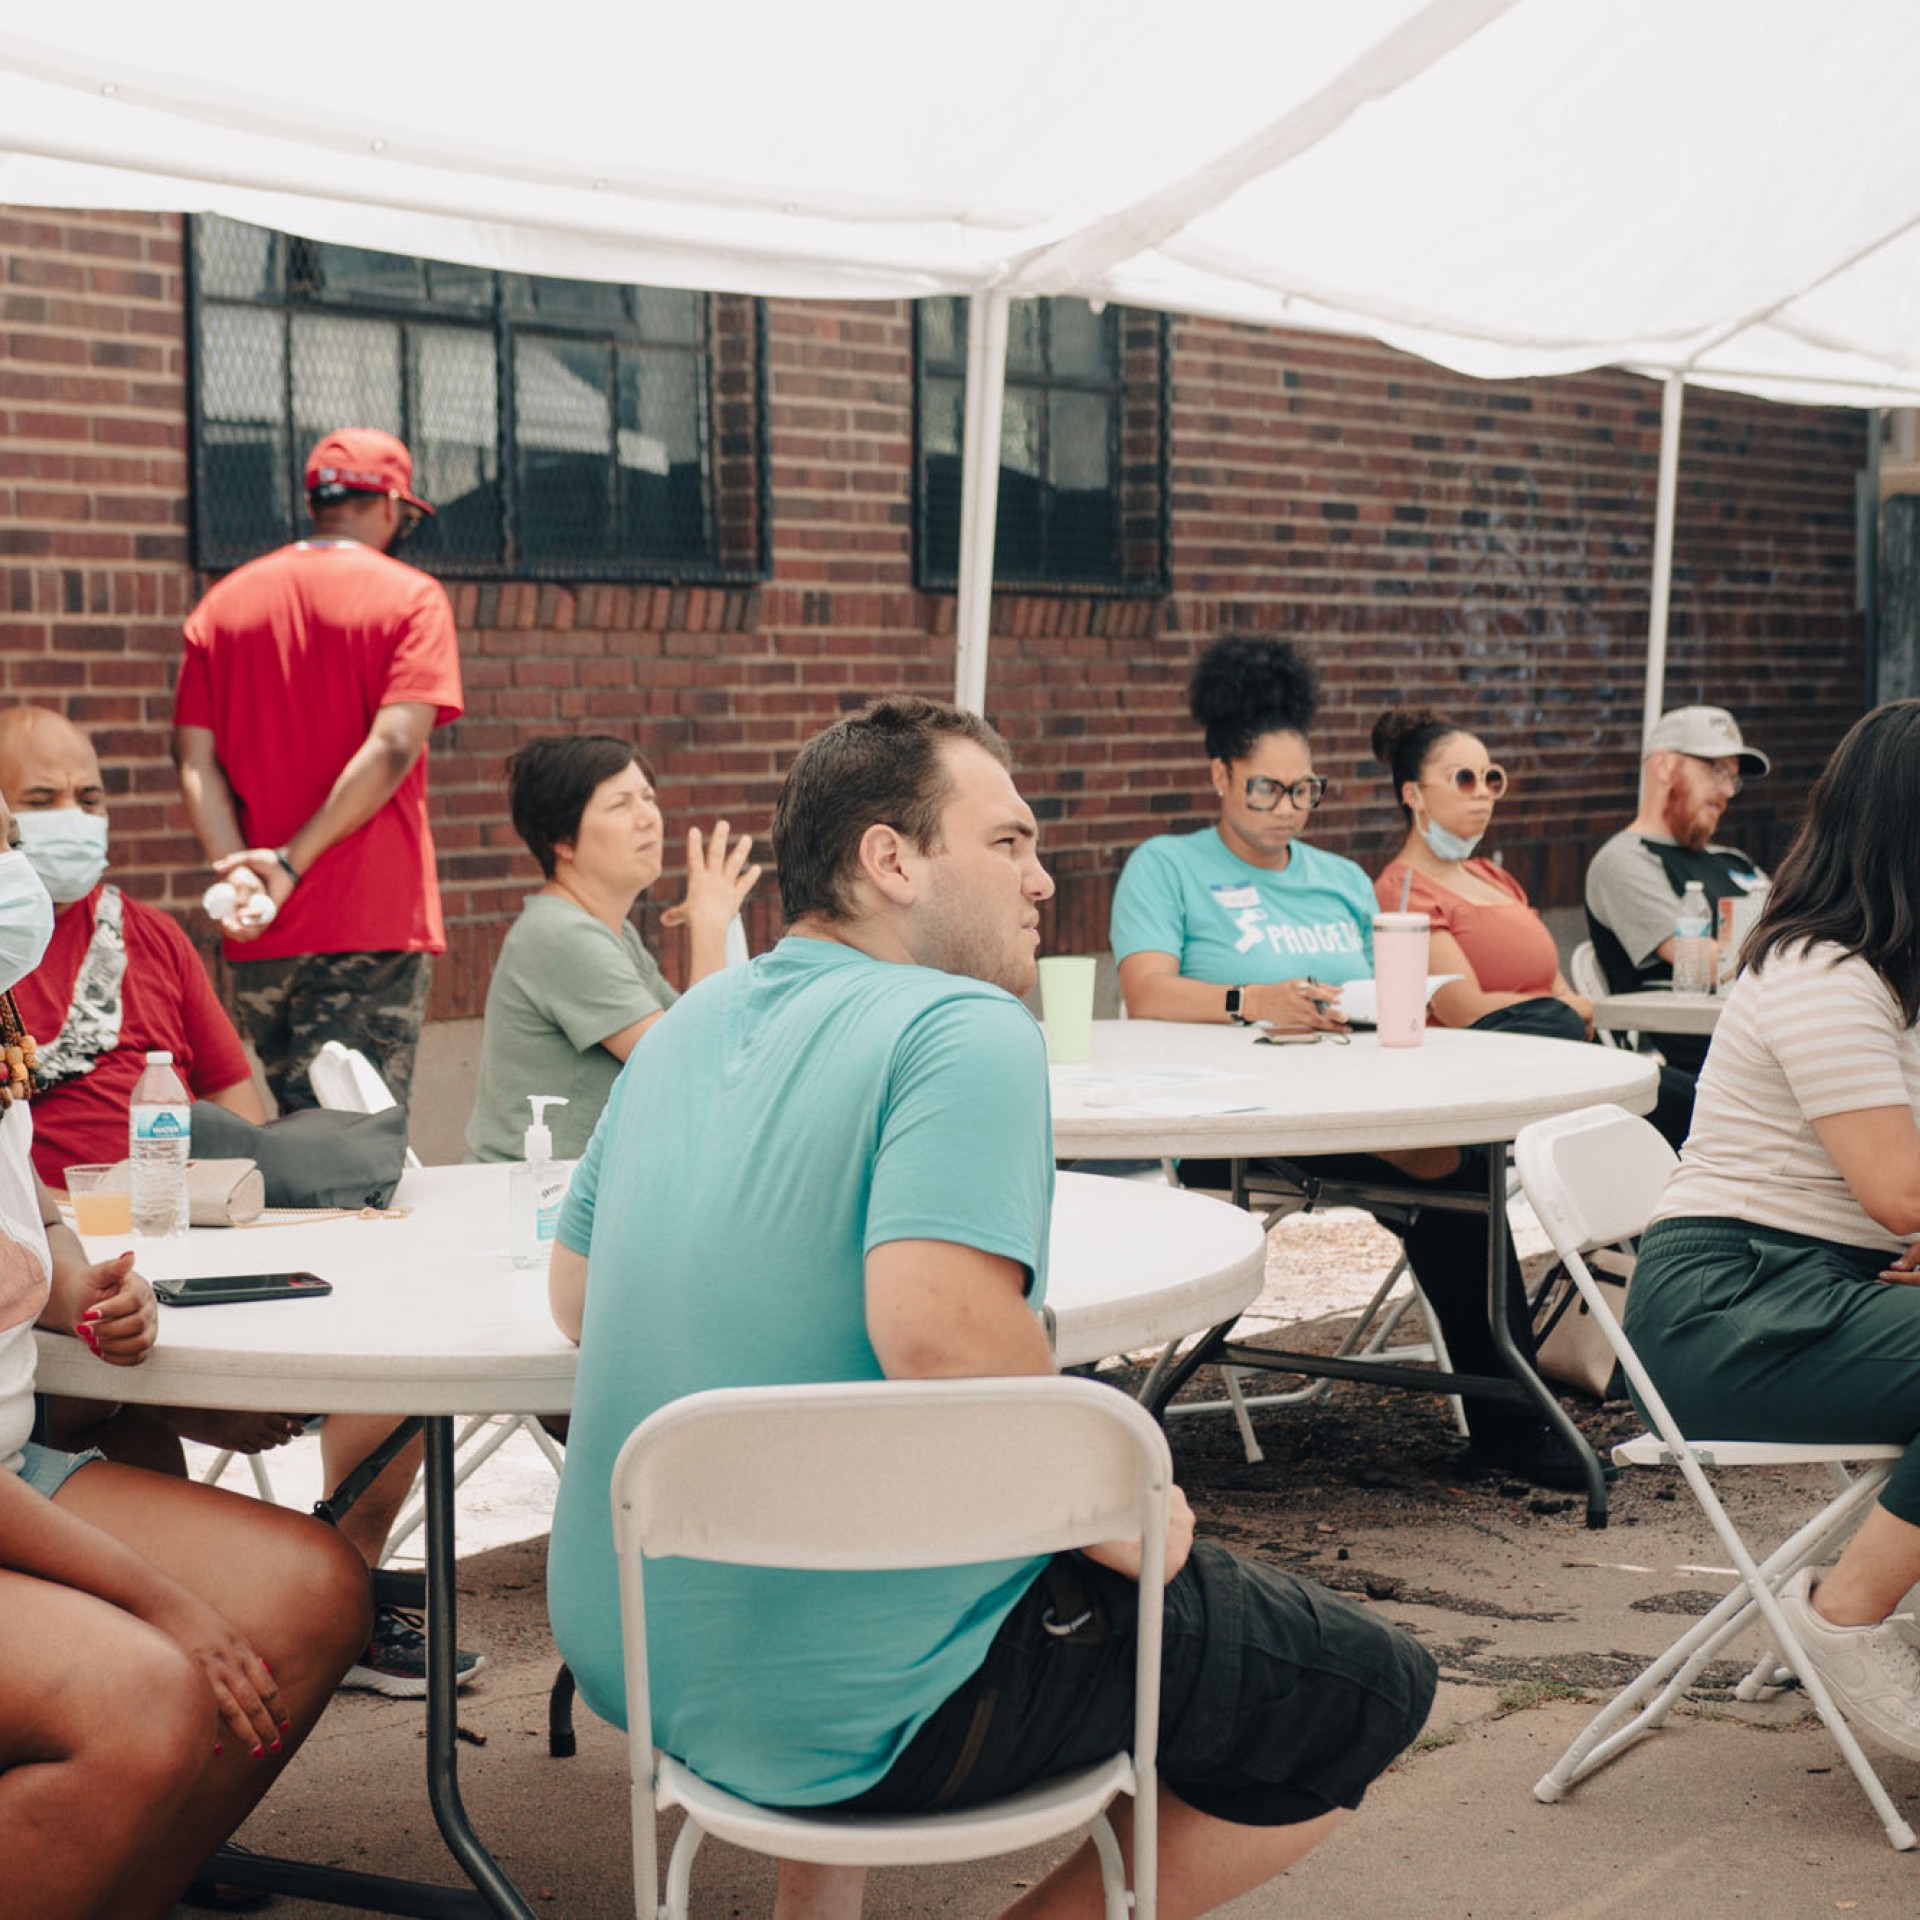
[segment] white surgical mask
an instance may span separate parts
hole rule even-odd
[[[20,812],[14,816],[21,836],[21,848],[58,907],[83,899],[98,884],[107,865],[108,823],[106,816],[71,807]]]
[[[46,889],[23,853],[15,849],[0,850],[0,991],[8,991],[36,969],[45,955],[54,928],[53,904]]]
[[[1445,861],[1463,861],[1471,856],[1483,836],[1479,835],[1469,837],[1456,834],[1429,817],[1421,829],[1423,839],[1435,856]]]

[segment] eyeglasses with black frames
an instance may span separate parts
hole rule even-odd
[[[1248,776],[1245,782],[1245,801],[1250,810],[1265,812],[1275,811],[1284,795],[1296,811],[1310,812],[1318,808],[1328,790],[1329,783],[1323,776],[1311,775],[1289,783],[1263,776]]]

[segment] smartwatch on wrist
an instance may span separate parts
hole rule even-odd
[[[1225,989],[1225,1012],[1231,1022],[1241,1025],[1252,1024],[1242,1012],[1244,989],[1240,986],[1231,986]]]

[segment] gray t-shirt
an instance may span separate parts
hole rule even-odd
[[[529,1095],[562,1096],[568,1105],[546,1109],[557,1159],[577,1159],[594,1129],[622,1065],[600,1042],[675,1003],[677,996],[630,922],[616,932],[575,904],[554,895],[534,894],[506,937],[489,986],[476,1099],[466,1135],[470,1160],[519,1161],[531,1115]]]
[[[1763,884],[1766,876],[1743,852],[1717,843],[1698,849],[1684,851],[1665,837],[1644,834],[1630,828],[1612,836],[1593,856],[1585,881],[1585,904],[1590,917],[1612,932],[1635,970],[1647,970],[1657,947],[1674,934],[1680,892],[1656,848],[1668,849],[1682,860],[1689,878],[1700,877],[1710,904],[1724,894],[1753,892]]]

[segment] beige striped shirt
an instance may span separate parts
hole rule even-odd
[[[1730,992],[1699,1080],[1692,1131],[1653,1217],[1722,1216],[1857,1246],[1893,1249],[1904,1244],[1863,1210],[1814,1132],[1813,1120],[1848,1112],[1899,1106],[1914,1110],[1920,1098],[1920,1031],[1904,1024],[1897,1000],[1868,964],[1824,943],[1805,952],[1773,953],[1760,972],[1743,972]]]

